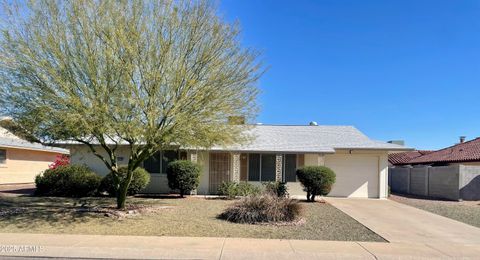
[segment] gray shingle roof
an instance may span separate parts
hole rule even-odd
[[[247,134],[255,138],[249,144],[228,146],[227,147],[215,146],[210,149],[216,151],[234,151],[267,152],[283,152],[326,153],[334,153],[336,149],[366,149],[379,150],[400,151],[413,150],[404,146],[369,139],[368,137],[352,126],[332,126],[320,125],[316,126],[284,125],[255,125],[247,130]],[[64,144],[83,145],[74,141],[63,141],[58,144]],[[110,145],[114,142],[108,142]]]
[[[250,151],[306,152],[334,153],[336,149],[364,149],[387,150],[412,150],[404,146],[373,140],[370,139],[353,126],[328,126],[324,125],[312,126],[272,125],[257,125],[248,130],[250,134],[254,136],[255,140],[249,144],[240,146],[218,147],[213,147],[212,150]]]
[[[17,138],[0,137],[0,148],[9,148],[22,149],[40,151],[51,152],[65,154],[69,154],[69,150],[56,147],[47,146],[37,143],[33,143]]]

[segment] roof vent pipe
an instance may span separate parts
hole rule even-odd
[[[311,126],[318,126],[318,123],[314,121],[312,121],[308,124]]]
[[[459,139],[460,143],[464,143],[466,139],[466,136],[460,136]]]

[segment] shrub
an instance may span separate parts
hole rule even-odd
[[[289,196],[288,191],[288,187],[287,187],[285,182],[280,182],[276,181],[278,182],[269,182],[263,183],[265,187],[265,192],[273,194],[279,197],[287,197]]]
[[[299,180],[303,184],[304,189],[307,193],[307,201],[315,202],[315,196],[320,195],[324,196],[328,194],[331,190],[331,188],[335,181],[336,176],[334,172],[330,168],[322,166],[306,166],[306,167],[298,169],[296,173]]]
[[[293,221],[301,215],[302,209],[298,201],[287,198],[279,197],[266,193],[259,195],[249,196],[242,199],[226,209],[224,212],[219,215],[219,218],[236,223],[247,223],[249,224],[275,222],[288,222]]]
[[[35,180],[36,188],[35,195],[51,196],[80,197],[92,196],[96,193],[101,180],[101,177],[92,172],[88,167],[81,165],[62,165],[64,166],[59,166],[54,169],[45,170],[42,174],[36,176]]]
[[[178,160],[172,162],[168,164],[167,168],[167,172],[168,184],[170,188],[175,190],[179,190],[181,197],[193,190],[197,188],[199,184],[199,180],[201,169],[199,165],[190,161],[186,160]]]
[[[238,182],[223,182],[220,186],[218,190],[218,194],[221,195],[225,196],[229,199],[234,199],[238,196],[246,196],[258,194],[261,192],[261,188],[257,186],[250,183],[244,182],[236,183]]]
[[[139,167],[133,171],[132,179],[127,191],[127,195],[134,195],[142,191],[149,184],[150,180],[150,174],[144,169]],[[116,190],[114,182],[114,178],[113,173],[109,173],[102,179],[99,190],[101,192],[107,192],[111,196],[116,196]],[[119,174],[120,180],[126,178],[127,172],[127,167],[119,167]]]
[[[49,169],[56,169],[58,167],[68,165],[70,164],[70,159],[68,155],[57,155],[55,161],[51,164],[49,165]]]

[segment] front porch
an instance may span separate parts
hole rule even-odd
[[[305,165],[323,165],[323,154],[265,153],[251,153],[229,152],[205,151],[184,151],[178,152],[166,151],[160,152],[153,158],[148,159],[144,164],[144,168],[151,174],[151,182],[144,192],[149,193],[169,193],[170,191],[166,175],[166,166],[170,161],[178,159],[187,159],[199,163],[202,167],[202,174],[200,178],[200,183],[196,193],[200,195],[216,194],[220,185],[224,182],[239,182],[244,181],[259,185],[264,182],[272,182],[277,181],[286,182],[290,193],[293,195],[300,195],[304,193],[301,186],[296,177],[296,170]]]

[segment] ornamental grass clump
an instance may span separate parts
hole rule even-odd
[[[276,196],[272,194],[264,193],[265,194],[250,196],[242,199],[234,203],[218,216],[220,218],[231,222],[240,223],[253,224],[287,222],[292,222],[298,219],[302,212],[302,208],[297,200]]]

